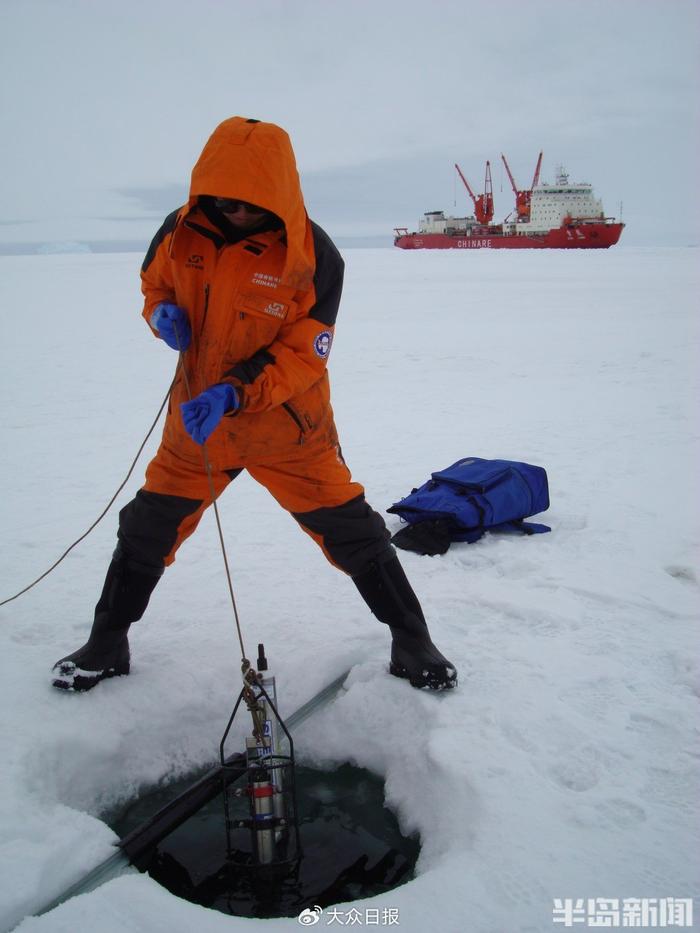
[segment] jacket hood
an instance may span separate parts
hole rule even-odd
[[[313,247],[294,154],[288,134],[277,125],[238,117],[230,118],[219,124],[206,143],[192,172],[190,190],[190,206],[201,195],[232,198],[250,202],[273,212],[284,222],[287,240],[287,258],[283,276],[284,284],[301,289],[309,289],[314,271]]]

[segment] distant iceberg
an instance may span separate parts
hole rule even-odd
[[[76,253],[91,253],[92,251],[88,243],[76,241],[60,241],[56,242],[50,242],[39,244],[34,251],[38,254],[53,254]]]

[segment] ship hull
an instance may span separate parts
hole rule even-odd
[[[413,233],[397,235],[393,245],[403,249],[476,249],[481,248],[500,249],[578,249],[609,248],[618,242],[624,227],[624,223],[587,223],[578,225],[574,224],[553,229],[541,236],[503,234],[501,227],[495,227],[487,232],[468,235],[436,233]]]

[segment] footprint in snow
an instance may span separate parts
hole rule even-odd
[[[579,793],[590,790],[598,785],[600,778],[598,761],[592,749],[582,749],[577,752],[563,752],[560,758],[548,767],[548,775],[563,789]]]
[[[670,576],[682,583],[693,586],[698,586],[698,582],[697,577],[694,571],[691,567],[680,565],[667,565],[664,569]]]
[[[647,817],[644,808],[630,801],[620,798],[612,798],[602,802],[599,809],[601,814],[604,818],[604,825],[613,825],[622,829],[632,827],[645,821]]]

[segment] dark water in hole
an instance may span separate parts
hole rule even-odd
[[[146,869],[153,878],[173,893],[195,903],[239,916],[258,917],[297,916],[303,908],[318,904],[323,907],[385,892],[413,878],[420,847],[419,838],[402,836],[394,814],[384,806],[384,782],[365,770],[346,765],[332,772],[296,767],[297,799],[302,855],[295,872],[284,879],[259,881],[250,871],[228,864],[223,797],[220,793],[155,847]],[[190,785],[187,780],[140,798],[106,822],[122,837],[139,826],[158,809]]]

